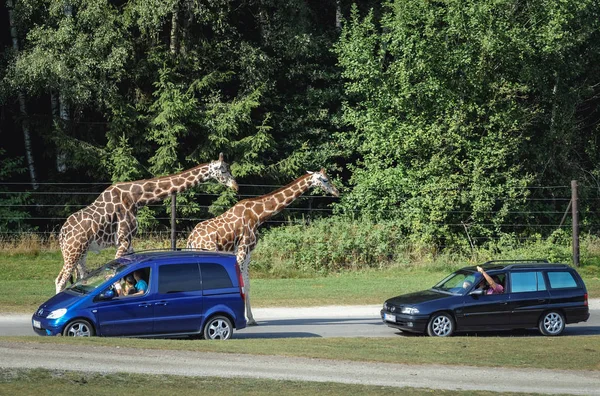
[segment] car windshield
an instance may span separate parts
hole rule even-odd
[[[452,294],[460,295],[464,294],[471,289],[473,285],[477,283],[480,276],[476,272],[465,270],[460,270],[451,274],[435,285],[432,289]]]
[[[127,265],[115,260],[114,260],[92,271],[84,278],[79,280],[66,289],[76,292],[86,294],[94,290],[107,280],[118,274],[128,267]]]

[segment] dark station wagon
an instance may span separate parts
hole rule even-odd
[[[214,252],[176,251],[140,252],[118,258],[93,271],[88,275],[41,305],[32,316],[32,328],[38,335],[151,337],[194,336],[210,339],[230,339],[234,329],[246,328],[244,288],[241,272],[234,254]],[[147,284],[147,288],[141,288],[138,294],[128,295],[119,291],[129,275],[136,275]]]
[[[430,289],[391,298],[385,301],[381,314],[382,321],[390,327],[409,332],[426,333],[432,336],[449,336],[458,331],[479,331],[536,328],[544,335],[555,336],[562,333],[566,324],[587,321],[589,317],[588,296],[585,284],[576,270],[564,264],[549,263],[545,260],[494,260],[481,265],[484,271],[503,286],[505,292],[498,294],[488,294],[477,285],[484,283],[483,276],[477,270],[476,266],[465,267],[451,274]]]

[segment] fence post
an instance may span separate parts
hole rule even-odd
[[[578,205],[577,180],[572,180],[571,182],[572,196],[571,200],[572,204],[572,233],[573,243],[572,241],[573,249],[573,262],[576,267],[579,267],[580,261],[579,236]]]
[[[176,225],[175,221],[176,217],[176,193],[172,193],[171,196],[171,246],[172,250],[176,250]]]

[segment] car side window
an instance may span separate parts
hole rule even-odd
[[[576,281],[571,273],[567,271],[551,271],[547,273],[551,288],[555,289],[568,288],[574,288],[578,287]]]
[[[163,265],[159,266],[159,282],[158,289],[159,293],[163,294],[181,292],[200,291],[202,287],[199,267],[197,263],[191,263],[189,264],[177,264]]]
[[[233,287],[233,284],[226,269],[222,265],[214,263],[206,263],[201,265],[203,288],[204,290],[208,290],[225,288],[229,288]]]
[[[541,291],[546,290],[546,287],[542,271],[529,271],[527,272],[515,272],[511,273],[511,290],[513,293],[522,292],[528,292]]]

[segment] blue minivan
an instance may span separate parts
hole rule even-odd
[[[234,328],[238,330],[246,327],[244,285],[235,254],[218,252],[178,250],[133,253],[116,259],[91,272],[85,277],[43,303],[32,316],[33,330],[40,335],[146,337],[197,336],[207,339],[218,339],[225,340],[231,338]],[[124,294],[125,282],[135,273],[139,285],[147,284],[147,288],[140,287],[140,292],[133,294]]]

